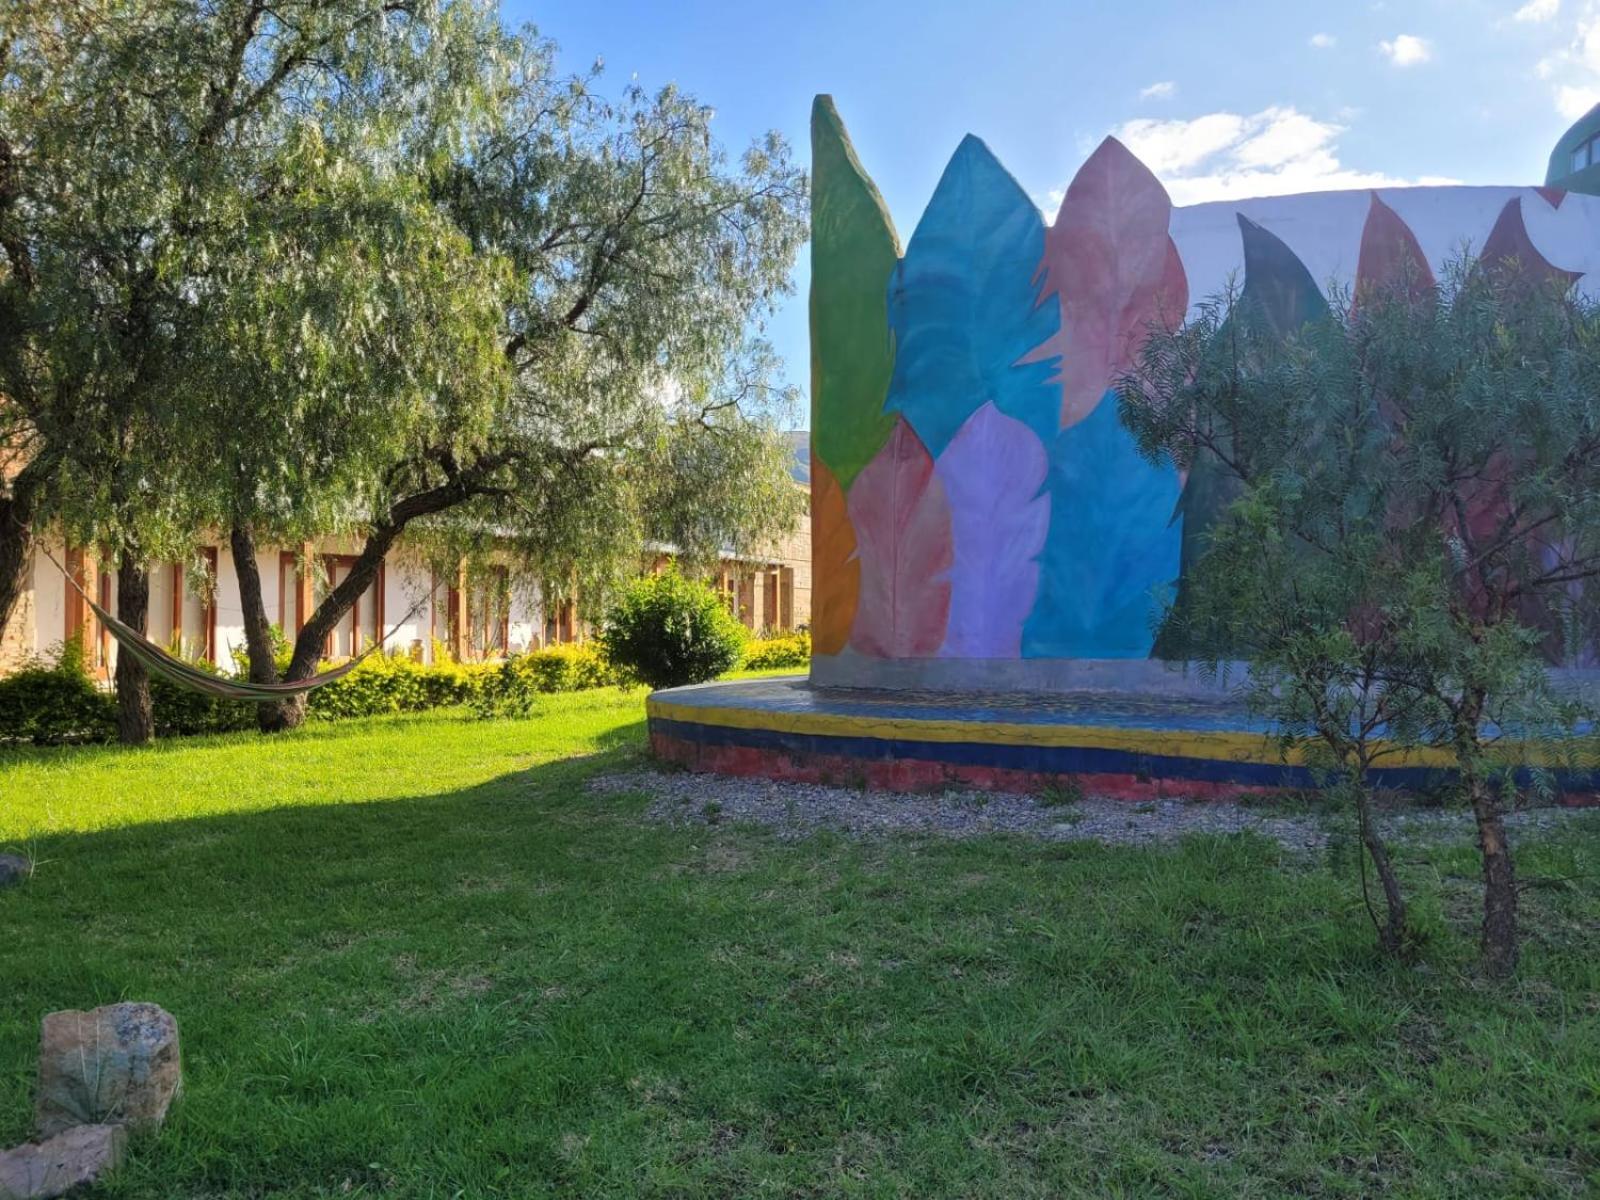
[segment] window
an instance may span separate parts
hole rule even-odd
[[[326,641],[324,653],[330,659],[352,658],[383,635],[383,598],[385,571],[381,565],[373,582],[361,595],[349,613],[333,630]],[[326,587],[329,592],[348,577],[357,560],[355,555],[325,555],[323,560],[326,577]]]
[[[1597,143],[1600,143],[1600,135],[1596,135],[1585,140],[1572,151],[1572,172],[1576,173],[1594,164],[1597,160]]]
[[[300,568],[299,556],[293,551],[281,551],[279,557],[279,611],[278,624],[285,636],[292,641],[302,629],[308,616],[310,592]]]
[[[509,575],[507,566],[490,566],[469,586],[470,652],[476,658],[503,656],[507,649],[509,640]]]

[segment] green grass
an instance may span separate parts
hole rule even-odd
[[[635,759],[642,741],[641,697],[607,691],[557,697],[533,720],[481,723],[454,714],[321,726],[273,740],[244,736],[162,744],[147,750],[67,749],[0,755],[0,844],[38,857],[34,880],[0,896],[0,1145],[27,1136],[38,1016],[131,997],[164,1004],[181,1023],[189,1091],[160,1136],[142,1140],[105,1195],[148,1197],[856,1196],[979,1197],[1583,1196],[1600,1186],[1600,822],[1523,855],[1526,872],[1567,879],[1529,892],[1526,969],[1509,989],[1483,983],[1472,968],[1473,855],[1469,846],[1406,853],[1431,941],[1423,964],[1403,969],[1375,959],[1344,856],[1307,867],[1256,838],[1194,839],[1171,851],[1009,841],[781,841],[736,825],[678,831],[640,823],[643,798],[594,796],[583,779]]]

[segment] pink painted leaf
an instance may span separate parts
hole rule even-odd
[[[1184,267],[1169,233],[1171,202],[1159,180],[1115,138],[1105,139],[1071,181],[1047,240],[1041,268],[1044,298],[1060,297],[1061,332],[1029,355],[1032,361],[1060,355],[1063,390],[1062,427],[1074,425],[1094,410],[1118,376],[1132,364],[1151,325],[1172,329],[1182,322],[1189,300]]]
[[[1479,255],[1479,264],[1493,272],[1513,272],[1517,279],[1541,285],[1553,283],[1568,287],[1582,277],[1582,272],[1563,269],[1549,262],[1533,243],[1527,231],[1522,212],[1522,198],[1518,196],[1508,201],[1484,243]]]
[[[1433,294],[1435,277],[1416,237],[1404,220],[1373,191],[1361,241],[1354,297],[1357,304],[1374,294],[1404,289],[1412,300],[1424,300]]]
[[[1020,658],[1024,623],[1035,604],[1040,572],[1038,559],[1049,529],[1050,497],[1044,490],[1049,460],[1043,444],[1027,425],[1000,412],[993,403],[987,403],[965,422],[934,466],[950,507],[953,541],[949,621],[940,655],[948,658]]]
[[[850,644],[858,653],[883,658],[932,658],[943,643],[950,606],[951,585],[948,576],[952,563],[951,516],[946,495],[927,450],[905,419],[898,419],[886,444],[855,478],[847,497],[848,512],[856,534],[860,574],[859,595]]]

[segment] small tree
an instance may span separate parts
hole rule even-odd
[[[1380,938],[1392,950],[1406,942],[1404,899],[1371,815],[1367,770],[1385,755],[1423,745],[1447,753],[1477,824],[1485,890],[1482,947],[1490,972],[1507,974],[1517,961],[1516,879],[1502,815],[1520,782],[1541,780],[1526,751],[1574,728],[1578,706],[1555,690],[1546,667],[1553,657],[1591,656],[1599,590],[1585,586],[1600,569],[1600,317],[1593,305],[1508,263],[1453,263],[1440,285],[1371,290],[1291,329],[1264,318],[1248,294],[1222,296],[1175,334],[1155,331],[1121,393],[1123,416],[1149,456],[1175,461],[1212,500],[1200,534],[1163,632],[1168,646],[1218,671],[1240,658],[1251,668],[1245,691],[1293,743],[1312,744],[1356,805],[1364,849],[1382,881],[1388,907]]]
[[[601,635],[602,649],[612,664],[653,688],[677,687],[708,681],[738,665],[744,647],[745,630],[729,612],[720,596],[707,585],[685,578],[673,566],[659,574],[640,578],[627,587],[607,616]]]

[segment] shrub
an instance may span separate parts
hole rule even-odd
[[[97,688],[86,669],[81,643],[73,639],[64,644],[53,665],[42,660],[28,661],[19,671],[0,679],[0,741],[30,741],[38,744],[109,739],[115,735],[115,706],[113,697]]]
[[[564,645],[514,656],[492,666],[470,702],[479,717],[522,716],[532,712],[540,695],[616,685],[621,682],[618,674],[595,647],[587,645]]]
[[[788,634],[782,634],[749,642],[744,651],[743,668],[751,670],[763,670],[794,667],[803,668],[809,665],[811,654],[811,638],[808,631],[802,630]]]
[[[389,654],[376,653],[363,660],[352,672],[337,681],[309,692],[308,711],[317,717],[333,719],[413,712],[468,703],[494,668],[494,664],[472,665],[449,662],[426,666],[401,653]]]
[[[257,720],[256,703],[221,699],[173,683],[153,674],[150,678],[150,691],[156,736],[186,736],[247,730],[255,728]],[[210,664],[196,661],[195,666],[217,675],[223,674]]]
[[[739,664],[746,632],[710,587],[684,578],[673,568],[658,574],[632,582],[607,617],[601,639],[604,654],[616,668],[654,688],[680,686],[710,680]]]

